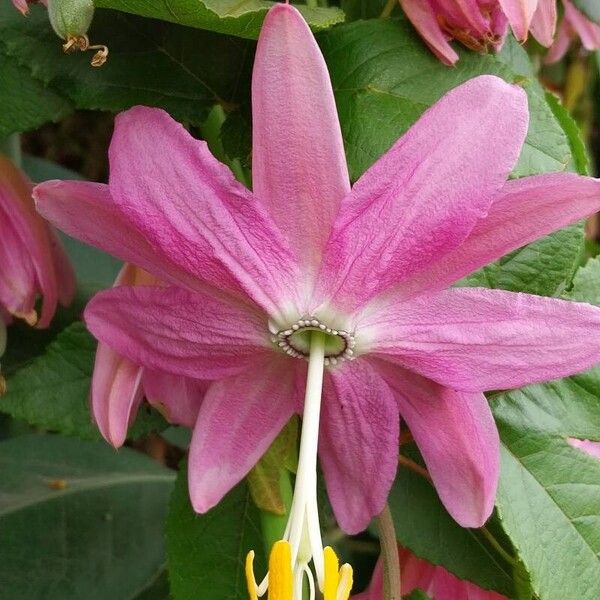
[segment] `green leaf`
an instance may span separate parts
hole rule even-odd
[[[96,343],[81,322],[77,322],[64,329],[47,347],[45,353],[37,357],[27,366],[20,369],[7,379],[7,393],[0,398],[0,411],[45,429],[79,437],[85,439],[99,439],[100,435],[90,416],[89,405],[89,393]],[[137,420],[130,433],[133,437],[167,426],[158,412],[142,407]]]
[[[39,78],[34,77],[28,68],[20,65],[5,53],[2,46],[0,33],[0,98],[0,138],[4,138],[13,133],[33,129],[49,121],[57,121],[70,113],[73,109],[71,102],[67,98],[51,89]],[[12,5],[2,2],[0,8],[13,9]]]
[[[2,475],[0,479],[0,528],[3,534],[0,549],[0,578],[3,596],[10,598],[41,598],[52,600],[106,599],[127,600],[135,598],[159,576],[164,564],[163,530],[168,496],[173,486],[173,474],[145,456],[126,448],[116,452],[104,444],[78,441],[58,436],[26,435],[0,443]]]
[[[600,367],[557,381],[493,395],[491,403],[502,441],[502,470],[496,505],[503,526],[531,577],[531,588],[541,600],[562,600],[566,598],[593,599],[600,597],[600,538],[597,533],[600,525],[600,462],[569,445],[566,437],[600,440]],[[575,300],[599,303],[600,262],[594,259],[576,275],[570,297]]]
[[[459,578],[468,580],[485,589],[492,589],[510,597],[513,591],[511,568],[494,550],[477,530],[461,528],[449,515],[442,505],[432,484],[421,476],[401,466],[388,500],[399,542],[417,556],[433,564],[442,566]]]
[[[146,0],[96,0],[95,4],[99,7],[110,8],[147,17],[150,17],[197,28],[205,29],[250,39],[257,39],[266,11],[276,3],[262,0],[154,0],[150,3]],[[296,5],[314,31],[325,29],[344,21],[344,13],[338,8],[313,8],[302,5]]]
[[[83,53],[64,55],[59,40],[51,30],[44,8],[34,6],[26,20],[7,2],[0,5],[0,52],[12,69],[17,69],[23,80],[34,79],[62,98],[67,105],[83,109],[118,111],[140,104],[164,108],[176,119],[194,125],[201,125],[215,102],[229,108],[235,104],[240,87],[248,83],[254,44],[241,39],[193,29],[110,11],[98,10],[89,36],[95,42],[104,42],[110,46],[109,61],[101,68],[95,69],[89,66],[90,55]],[[36,127],[51,118],[41,109],[36,121],[27,121],[17,127],[12,124],[13,113],[0,114],[0,126],[12,131]],[[11,96],[17,104],[27,101],[20,96],[21,80],[10,87]]]
[[[595,0],[572,0],[574,5],[586,16],[591,20],[600,25],[600,4]]]
[[[184,465],[179,474],[171,500],[167,525],[167,548],[169,572],[172,593],[175,600],[194,600],[201,596],[203,600],[247,600],[248,596],[244,573],[245,555],[251,550],[256,551],[255,570],[258,578],[262,578],[266,571],[258,510],[253,504],[247,486],[242,483],[235,488],[214,508],[204,515],[198,515],[193,511],[189,499],[186,468]]]

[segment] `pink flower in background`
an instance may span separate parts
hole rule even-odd
[[[430,596],[432,600],[508,600],[508,598],[496,592],[483,589],[470,582],[459,579],[442,567],[434,565],[424,560],[418,558],[407,549],[399,548],[401,570],[402,594],[409,594],[415,590],[421,590]],[[383,567],[380,559],[377,564],[368,590],[360,594],[353,596],[353,600],[383,600]]]
[[[93,335],[138,366],[211,381],[199,411],[190,452],[189,480],[192,503],[199,513],[210,509],[252,468],[291,416],[302,409],[307,355],[313,358],[312,333],[322,331],[321,364],[325,364],[321,421],[304,422],[311,452],[318,447],[329,494],[340,525],[350,533],[362,530],[383,507],[395,475],[398,453],[399,415],[408,423],[446,508],[462,526],[479,527],[493,510],[499,467],[499,437],[483,391],[518,387],[583,370],[600,361],[600,309],[590,305],[497,290],[449,287],[463,276],[519,247],[600,209],[600,182],[565,172],[506,181],[520,153],[528,123],[526,94],[492,75],[475,78],[449,92],[351,187],[331,85],[323,58],[304,20],[292,6],[278,4],[269,12],[259,39],[253,77],[253,193],[242,187],[209,150],[161,110],[138,107],[119,115],[110,148],[110,185],[49,181],[35,188],[39,211],[67,232],[146,269],[168,285],[121,287],[99,293],[89,304],[84,317]],[[320,384],[315,375],[307,394],[320,395]],[[297,502],[314,502],[309,494]]]
[[[35,4],[40,3],[47,6],[47,0],[12,0],[13,5],[25,16],[29,11],[29,4]]]
[[[0,311],[25,320],[32,325],[37,323],[38,327],[48,327],[59,302],[65,306],[71,302],[75,291],[75,281],[72,269],[61,245],[54,232],[36,211],[32,197],[32,186],[25,176],[7,157],[0,155],[0,266]],[[44,300],[39,318],[35,308],[36,300],[40,297]]]
[[[592,441],[584,439],[585,440],[570,437],[567,440],[570,445],[596,458],[600,459],[600,442]]]
[[[589,50],[600,48],[600,27],[590,21],[568,0],[563,0],[565,14],[555,41],[557,18],[557,0],[399,0],[401,6],[409,19],[430,48],[443,63],[453,65],[458,59],[458,55],[448,42],[454,38],[470,49],[481,52],[500,50],[504,42],[509,23],[518,41],[526,42],[529,32],[543,46],[552,47],[546,59],[549,63],[558,60],[565,54],[572,39],[579,36],[584,47]]]
[[[160,411],[170,423],[193,427],[208,383],[140,367],[112,350],[105,343],[99,343],[92,377],[91,394],[91,404],[93,416],[104,438],[115,447],[121,446],[125,441],[128,425],[133,422],[143,398]],[[132,285],[160,285],[159,280],[133,265],[124,265],[115,282],[115,286]]]
[[[586,18],[572,3],[570,0],[563,0],[565,10],[563,19],[560,25],[556,39],[544,60],[548,63],[553,63],[558,61],[565,55],[573,41],[579,38],[584,49],[591,51],[600,49],[600,26]]]

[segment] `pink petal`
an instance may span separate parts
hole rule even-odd
[[[217,504],[228,491],[240,481],[259,460],[294,412],[300,388],[297,384],[295,360],[276,355],[257,359],[245,371],[234,377],[217,381],[210,386],[200,409],[190,448],[188,474],[190,495],[193,507],[198,513],[204,513]]]
[[[145,396],[149,403],[160,411],[169,423],[190,427],[194,426],[204,396],[209,386],[209,382],[193,379],[158,371],[145,369],[143,375],[143,387]]]
[[[91,387],[91,406],[94,419],[103,437],[116,448],[120,447],[125,441],[129,424],[133,421],[143,398],[141,383],[142,369],[137,365],[113,351],[107,345],[100,343],[97,349]]]
[[[586,18],[584,14],[579,11],[569,0],[563,0],[565,11],[565,20],[568,21],[579,36],[585,49],[590,50],[595,50],[600,48],[600,26]]]
[[[293,294],[297,276],[295,260],[278,230],[255,197],[235,179],[231,171],[212,156],[205,142],[196,140],[163,110],[137,107],[118,115],[109,152],[111,172],[109,186],[114,202],[146,240],[160,253],[169,257],[184,270],[194,274],[220,289],[237,291],[241,288],[262,307],[273,314]]]
[[[594,441],[584,440],[571,437],[567,439],[567,440],[570,445],[577,448],[593,457],[600,459],[600,442]]]
[[[448,65],[454,65],[457,61],[459,57],[447,40],[445,35],[441,29],[429,0],[400,0],[400,4],[406,15],[412,23],[434,54],[444,63]]]
[[[391,390],[379,374],[364,359],[341,365],[326,372],[324,383],[319,453],[330,499],[338,522],[344,531],[350,534],[358,533],[367,527],[372,517],[380,513],[383,509],[396,474],[399,438],[399,425],[398,410]]]
[[[462,244],[479,219],[485,217],[492,202],[518,157],[527,129],[527,108],[525,91],[494,76],[479,76],[457,87],[432,106],[398,142],[363,175],[343,202],[327,248],[325,265],[320,278],[320,292],[323,299],[334,297],[334,304],[347,310],[357,308],[371,298]]]
[[[507,17],[517,39],[522,42],[527,40],[528,32],[530,24],[536,10],[539,1],[544,3],[544,0],[499,0],[500,5]]]
[[[72,301],[76,292],[76,280],[74,271],[62,243],[54,231],[50,230],[51,255],[57,280],[58,295],[61,305],[68,306]]]
[[[462,244],[439,260],[426,265],[422,270],[414,273],[393,291],[393,303],[427,292],[443,289],[470,273],[512,251],[556,230],[578,221],[600,210],[600,180],[580,176],[570,173],[554,173],[508,181],[496,197],[487,216],[479,221]]]
[[[42,215],[68,234],[118,257],[125,261],[138,265],[165,281],[192,289],[206,289],[206,285],[201,282],[194,273],[189,273],[172,261],[172,257],[157,252],[155,248],[115,205],[112,199],[107,185],[77,181],[63,181],[53,180],[37,185],[34,190],[37,209]]]
[[[495,423],[486,399],[481,393],[465,393],[445,387],[401,368],[378,361],[378,366],[395,393],[402,418],[406,421],[423,457],[441,500],[452,517],[463,527],[481,527],[490,515],[494,504],[499,474],[499,438]]]
[[[516,388],[531,383],[561,378],[586,369],[600,362],[600,308],[587,304],[506,291],[475,288],[457,288],[404,302],[370,317],[370,323],[361,327],[360,342],[363,347],[418,373],[450,387],[466,391],[479,391]]]
[[[25,15],[29,12],[28,1],[26,0],[12,0],[12,2],[15,8],[21,12],[21,14]]]
[[[241,372],[258,354],[271,353],[266,318],[244,305],[225,298],[174,288],[138,286],[114,288],[97,294],[87,305],[84,316],[88,327],[95,337],[135,363],[142,366],[194,378],[212,379]]]
[[[276,4],[267,14],[260,34],[254,67],[252,85],[253,142],[252,169],[254,193],[265,205],[280,229],[285,234],[305,268],[316,270],[341,200],[351,190],[339,122],[327,67],[315,40],[303,17],[292,5]]]
[[[530,30],[534,38],[544,47],[551,47],[556,30],[557,20],[557,7],[556,0],[538,0],[538,5],[530,24]]]
[[[566,19],[563,19],[559,26],[557,35],[555,40],[544,58],[544,64],[552,64],[558,61],[564,57],[568,50],[571,42],[575,35],[574,31]]]

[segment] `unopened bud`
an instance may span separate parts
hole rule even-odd
[[[108,55],[108,48],[103,45],[90,45],[87,33],[92,21],[94,13],[94,5],[93,0],[48,0],[48,9],[50,22],[57,35],[64,40],[63,49],[65,53],[77,51],[96,50],[91,62],[92,66],[97,67],[101,66],[106,62]]]

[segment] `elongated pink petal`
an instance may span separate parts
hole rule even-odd
[[[479,221],[462,244],[439,260],[432,262],[403,281],[390,295],[390,301],[395,302],[428,292],[443,289],[467,275],[512,251],[552,232],[583,219],[600,210],[600,180],[580,176],[570,173],[554,173],[508,181],[494,201],[487,216]],[[385,303],[381,298],[374,302]]]
[[[374,352],[449,387],[467,391],[479,391],[516,388],[531,383],[561,378],[586,369],[600,362],[600,308],[588,304],[497,290],[474,288],[451,289],[396,305],[393,311],[387,310],[371,317],[371,322],[361,329],[361,343]]]
[[[436,489],[446,509],[462,527],[481,527],[490,515],[494,504],[499,474],[499,436],[486,398],[480,393],[465,393],[448,388],[396,366],[378,361],[378,367],[395,393],[402,418],[406,421],[424,459]]]
[[[333,222],[342,199],[351,190],[343,144],[331,83],[325,62],[314,38],[301,14],[290,4],[277,4],[266,15],[258,43],[252,82],[253,147],[252,162],[253,189],[294,249],[304,268],[312,272],[316,271]]]
[[[103,437],[117,449],[125,442],[128,426],[134,419],[143,398],[141,383],[142,369],[137,365],[113,351],[107,345],[100,343],[97,348],[91,387],[91,406],[94,419]]]
[[[52,260],[56,276],[59,302],[64,306],[68,306],[72,301],[76,292],[76,279],[74,271],[62,243],[54,231],[50,230],[50,237]]]
[[[12,2],[15,8],[21,12],[21,14],[25,15],[29,12],[28,1],[26,0],[12,0]]]
[[[557,19],[557,5],[556,0],[538,0],[537,8],[531,21],[530,28],[531,33],[538,42],[545,47],[549,47],[552,45],[556,31]]]
[[[206,285],[199,280],[195,273],[190,273],[174,262],[171,257],[157,252],[155,248],[115,205],[112,199],[107,185],[77,181],[65,181],[51,180],[38,185],[33,189],[38,211],[45,217],[66,233],[89,244],[97,247],[125,261],[138,265],[157,276],[164,281],[192,289],[206,289]]]
[[[428,0],[400,0],[400,4],[406,15],[412,23],[434,54],[444,63],[448,65],[454,65],[459,57],[457,53],[448,42],[446,37],[439,25],[432,7]]]
[[[398,411],[391,389],[365,359],[339,366],[327,372],[324,382],[319,454],[326,481],[328,494],[338,522],[347,533],[354,534],[366,528],[373,517],[382,511],[396,473],[399,438],[399,424]]]
[[[149,403],[160,411],[170,423],[190,427],[194,426],[204,396],[209,386],[209,382],[201,380],[188,378],[160,371],[144,369],[142,382],[145,396]]]
[[[544,63],[551,64],[557,62],[564,57],[568,50],[571,42],[575,35],[574,31],[566,19],[563,19],[558,28],[558,31],[554,42],[544,58]]]
[[[527,40],[529,27],[539,2],[543,2],[546,0],[499,0],[500,5],[507,17],[515,35],[518,40],[523,41]]]
[[[190,292],[184,289],[143,286],[116,288],[98,293],[87,305],[84,316],[88,327],[95,337],[135,363],[142,366],[194,378],[212,379],[241,372],[258,354],[271,353],[266,318],[240,303],[210,295]]]
[[[212,156],[205,142],[196,140],[163,110],[137,107],[118,115],[109,152],[110,166],[110,191],[115,203],[156,252],[169,257],[184,270],[224,290],[243,290],[266,310],[272,313],[294,294],[297,275],[294,257],[265,209],[247,189],[236,181],[231,171]]]
[[[320,277],[320,299],[334,298],[333,304],[347,310],[359,307],[371,298],[451,251],[463,243],[479,219],[485,217],[494,197],[503,185],[519,154],[527,129],[527,99],[524,91],[493,76],[482,76],[470,80],[451,91],[429,109],[397,143],[364,174],[344,200],[326,251],[326,261]]]
[[[571,437],[570,436],[567,440],[570,445],[577,448],[593,457],[600,459],[600,442],[592,441],[585,439],[584,440]]]
[[[210,386],[201,407],[195,427],[190,448],[188,474],[190,495],[193,507],[199,513],[205,512],[217,504],[228,491],[241,480],[258,461],[292,415],[297,404],[298,387],[295,371],[295,363],[286,357],[275,355],[256,359],[245,371],[234,377],[217,381]]]
[[[574,6],[570,0],[563,0],[565,11],[565,20],[567,20],[579,36],[585,49],[590,50],[595,50],[600,48],[600,25],[591,21],[580,11]]]

